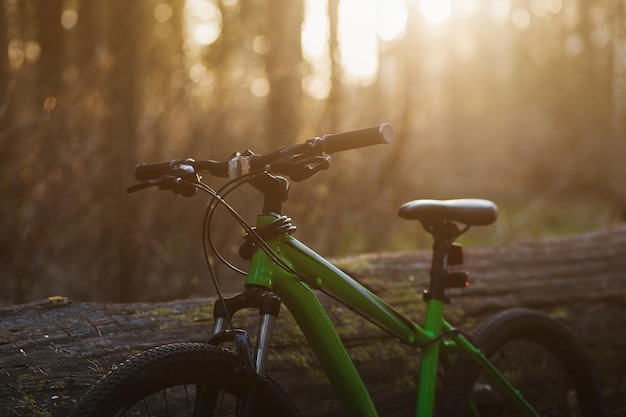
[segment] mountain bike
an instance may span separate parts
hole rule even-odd
[[[134,174],[140,182],[127,190],[132,193],[153,186],[188,197],[200,190],[212,196],[203,223],[203,248],[218,295],[213,312],[215,321],[212,336],[206,343],[180,343],[154,348],[121,364],[92,388],[75,411],[75,417],[134,416],[296,416],[300,414],[291,398],[269,375],[267,366],[274,326],[282,304],[291,312],[349,416],[378,416],[375,405],[317,294],[326,294],[381,328],[398,342],[421,350],[415,416],[578,416],[597,417],[606,415],[604,400],[592,366],[580,343],[562,324],[541,313],[525,309],[507,310],[484,321],[470,336],[444,319],[444,307],[449,301],[446,290],[468,286],[468,273],[451,267],[463,264],[463,248],[455,240],[471,227],[489,225],[497,219],[497,206],[484,199],[412,200],[399,208],[399,217],[419,222],[434,239],[429,285],[422,295],[427,308],[421,325],[399,313],[370,290],[293,237],[295,227],[282,209],[289,196],[290,181],[300,182],[329,167],[331,153],[392,142],[393,130],[389,123],[373,127],[319,137],[266,154],[236,153],[227,161],[185,159],[137,166]],[[213,256],[235,269],[216,249],[209,230],[216,208],[224,206],[246,232],[239,254],[250,261],[249,271],[238,271],[245,276],[245,289],[237,295],[224,297],[214,273]],[[229,193],[247,183],[263,195],[263,206],[254,226],[250,226],[225,199]],[[259,321],[254,344],[250,332],[235,326],[234,314],[243,309],[258,309]],[[217,192],[202,181],[200,173],[229,179]]]

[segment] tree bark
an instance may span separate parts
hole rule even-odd
[[[179,341],[206,341],[211,332],[213,299],[197,299],[148,304],[111,304],[73,303],[61,296],[40,301],[0,309],[0,415],[28,415],[43,411],[53,416],[64,416],[96,381],[117,363],[153,346]],[[614,416],[626,415],[626,359],[623,354],[626,347],[626,306],[624,302],[626,292],[626,225],[614,229],[572,237],[466,250],[466,268],[471,272],[469,289],[450,291],[449,321],[468,331],[486,316],[504,309],[523,306],[548,312],[563,321],[584,344],[596,365]],[[384,416],[407,415],[414,406],[418,357],[415,351],[396,342],[375,327],[327,299],[323,299],[380,412]],[[271,374],[287,391],[308,416],[341,416],[341,408],[314,357],[288,313],[283,309],[275,331],[269,369]],[[345,269],[409,318],[420,322],[425,307],[420,294],[426,283],[429,266],[429,252],[375,254],[336,259],[336,264]],[[256,311],[237,316],[235,324],[256,326]]]

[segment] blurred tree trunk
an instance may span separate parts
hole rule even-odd
[[[419,18],[419,12],[416,4],[409,2],[407,6],[407,25],[405,37],[398,41],[391,41],[387,47],[391,50],[382,52],[379,57],[381,69],[377,81],[379,85],[380,96],[392,100],[385,103],[389,106],[396,107],[399,116],[393,125],[395,134],[393,145],[390,149],[385,150],[385,159],[381,166],[381,174],[378,179],[379,189],[386,190],[384,184],[391,178],[396,178],[400,187],[404,177],[401,173],[406,155],[410,152],[411,128],[412,121],[420,109],[420,86],[422,82],[422,75],[419,61],[422,37],[422,23]],[[383,70],[385,59],[397,60],[397,74],[391,74]],[[387,80],[403,79],[404,88],[395,88],[396,92],[389,97],[389,90],[393,91],[393,85],[388,87]]]
[[[8,46],[9,38],[8,29],[8,20],[5,7],[4,2],[0,2],[0,149],[4,151],[5,146],[4,136],[9,133],[7,131],[10,125],[10,108],[12,84],[12,80],[8,57]],[[0,158],[4,158],[4,152],[0,152]]]
[[[60,172],[66,150],[67,142],[63,139],[68,137],[63,125],[63,118],[59,108],[68,103],[62,103],[63,79],[63,70],[65,66],[66,46],[64,35],[64,29],[61,24],[63,0],[43,0],[38,3],[36,14],[37,40],[41,49],[41,53],[36,65],[38,81],[37,89],[38,101],[38,113],[41,117],[40,128],[38,132],[41,141],[40,150],[36,171],[39,178],[43,178],[43,186],[46,191],[46,198],[40,202],[39,209],[44,213],[50,213],[51,205],[56,200],[59,183],[45,179],[55,172]],[[43,234],[49,227],[45,214],[42,214]]]
[[[339,0],[328,0],[329,30],[329,57],[331,68],[330,89],[326,107],[327,117],[329,124],[327,132],[338,132],[340,129],[340,115],[342,92],[341,78],[342,76],[342,69],[340,63],[340,52],[338,38],[339,10]]]
[[[58,51],[63,48],[60,24],[60,1],[55,0],[48,2],[2,2],[2,50],[0,86],[0,129],[3,172],[2,191],[8,197],[2,214],[3,257],[8,266],[6,283],[7,289],[16,303],[25,301],[43,268],[48,239],[46,234],[49,227],[51,190],[47,175],[50,171],[51,150],[55,149],[47,118],[42,117],[42,93],[52,77],[58,76],[60,80],[62,58],[58,57]],[[14,62],[13,74],[8,64],[7,48],[13,40],[12,55]],[[30,45],[39,47],[40,54],[28,54]],[[20,50],[25,53],[22,58],[14,53]],[[13,88],[20,93],[13,94]]]
[[[621,214],[622,220],[626,219],[626,191],[623,185],[623,179],[626,174],[626,168],[624,164],[624,155],[626,155],[626,1],[618,1],[612,11],[612,24],[611,83],[612,106],[611,117],[612,139],[612,170],[610,174],[612,185],[612,191],[621,206]]]
[[[594,16],[601,9],[603,13],[610,13],[607,7],[587,0],[577,0],[580,11],[580,18],[577,30],[583,41],[583,49],[577,61],[579,69],[575,74],[582,77],[570,87],[574,92],[573,99],[579,103],[577,119],[582,121],[583,125],[571,125],[575,130],[571,133],[574,137],[578,136],[578,158],[576,162],[577,168],[576,173],[579,177],[573,180],[590,190],[600,190],[604,193],[610,193],[610,180],[613,155],[611,136],[611,81],[610,55],[606,48],[601,49],[593,39],[599,25],[599,18]],[[591,158],[595,163],[589,164]],[[623,164],[623,160],[618,163]]]
[[[577,86],[583,94],[580,98],[585,107],[581,113],[588,115],[591,128],[598,133],[599,137],[608,139],[611,116],[610,106],[611,102],[611,92],[610,61],[610,56],[594,43],[594,35],[599,22],[594,22],[593,16],[596,11],[600,7],[604,13],[610,13],[607,6],[598,6],[595,2],[591,2],[587,0],[579,0],[580,14],[581,18],[578,26],[578,30],[583,40],[584,47],[579,62],[581,69],[580,73],[584,79]],[[593,147],[598,148],[597,143]]]
[[[9,198],[14,198],[15,182],[15,176],[10,172],[16,165],[14,158],[14,142],[10,136],[10,131],[12,123],[11,112],[12,91],[14,83],[9,64],[8,50],[9,34],[7,10],[4,2],[0,2],[0,193],[3,197],[3,202],[0,206],[0,236],[14,237],[15,226],[11,220],[14,219],[14,204],[9,204]],[[17,285],[18,279],[12,274],[8,272],[12,269],[15,252],[16,242],[6,238],[0,240],[0,269],[4,271],[2,279],[6,292],[11,292],[13,285]]]
[[[172,132],[169,128],[172,122],[172,113],[176,114],[176,107],[184,103],[185,85],[187,78],[185,67],[185,53],[184,49],[185,37],[184,11],[185,5],[185,0],[169,0],[165,3],[171,8],[171,15],[165,20],[161,16],[161,21],[155,20],[146,24],[151,25],[156,36],[147,36],[146,67],[151,69],[146,75],[145,101],[148,105],[152,123],[146,143],[141,146],[141,157],[150,160],[159,160],[162,156],[164,146],[155,146],[159,144],[167,144],[171,139],[173,133],[183,136],[184,132]],[[201,135],[199,139],[193,138],[198,142],[203,139]],[[197,143],[192,145],[192,149],[196,147]]]
[[[86,69],[88,74],[93,74],[94,67],[96,63],[97,55],[102,50],[99,47],[103,32],[102,17],[106,15],[104,2],[107,0],[91,0],[89,1],[81,1],[78,5],[78,13],[79,17],[76,28],[76,40],[78,44],[76,48],[75,59],[75,64],[84,72]]]
[[[73,85],[68,85],[68,90],[71,88],[78,89],[71,92],[79,100],[85,100],[89,104],[78,107],[74,113],[79,116],[74,118],[75,126],[73,126],[83,143],[96,140],[102,135],[102,122],[104,115],[102,109],[94,104],[102,104],[107,93],[108,83],[106,76],[109,54],[106,48],[106,19],[109,6],[106,0],[91,0],[78,2],[77,9],[79,18],[73,33],[69,40],[73,47],[68,64],[72,66],[72,72],[77,73],[73,77]],[[93,167],[93,161],[89,162],[83,156],[73,161],[74,165],[79,165],[82,173],[88,165]],[[83,120],[90,120],[85,124]]]
[[[223,137],[229,134],[228,112],[238,112],[235,104],[236,98],[236,89],[233,85],[232,72],[237,69],[233,64],[238,61],[235,57],[240,50],[241,45],[247,43],[241,28],[245,25],[243,21],[246,14],[259,20],[259,13],[254,7],[257,2],[242,0],[238,11],[228,7],[222,2],[217,2],[222,18],[222,29],[219,37],[213,44],[203,49],[201,57],[202,61],[211,74],[215,75],[215,80],[211,95],[217,100],[207,100],[208,110],[196,132],[193,132],[189,145],[189,149],[202,149],[202,145],[206,140],[206,132],[209,131],[213,137]],[[215,154],[232,152],[229,141],[215,141],[211,146]]]
[[[58,93],[62,84],[62,73],[64,65],[64,55],[65,48],[63,32],[63,28],[61,24],[61,19],[63,0],[41,0],[38,5],[37,14],[38,39],[41,49],[41,54],[38,62],[39,66],[39,84],[40,104],[44,105],[44,110],[51,107],[52,103],[45,104],[45,99],[54,98]]]
[[[132,300],[132,290],[142,286],[138,281],[136,250],[133,237],[134,221],[129,201],[125,192],[135,161],[135,148],[137,140],[137,128],[141,102],[141,61],[145,52],[141,41],[146,27],[145,18],[151,14],[144,8],[145,3],[141,1],[111,0],[109,4],[111,14],[108,27],[108,41],[113,62],[109,76],[109,97],[110,115],[106,122],[106,136],[103,140],[103,157],[106,161],[103,172],[98,173],[103,180],[104,184],[106,214],[103,238],[106,242],[102,249],[106,252],[109,277],[104,277],[112,283],[111,298],[121,301]]]
[[[267,2],[267,33],[271,43],[271,48],[266,57],[266,69],[270,85],[270,90],[268,98],[268,118],[267,135],[272,144],[280,144],[284,145],[293,143],[297,137],[300,124],[300,113],[302,93],[300,68],[302,64],[301,32],[304,16],[304,0],[272,0]]]
[[[56,212],[59,199],[57,193],[62,184],[54,179],[61,170],[58,156],[64,153],[64,139],[67,135],[63,128],[62,119],[58,111],[62,86],[62,73],[64,65],[65,50],[64,35],[61,24],[62,0],[47,0],[31,3],[33,16],[27,21],[32,28],[33,40],[40,46],[40,54],[37,60],[32,59],[33,83],[27,87],[33,99],[30,119],[26,124],[33,128],[25,132],[15,132],[19,136],[24,136],[29,144],[27,149],[22,149],[21,152],[27,151],[31,156],[26,158],[24,167],[32,176],[32,184],[23,185],[25,196],[24,202],[30,217],[24,220],[24,239],[22,247],[18,250],[17,257],[23,265],[20,269],[28,271],[23,277],[19,277],[20,298],[27,299],[31,286],[35,286],[39,277],[47,267],[46,260],[55,249],[55,245],[52,231],[61,216]]]
[[[612,92],[613,100],[612,125],[614,132],[614,137],[623,140],[626,133],[626,2],[621,1],[616,3],[616,7],[613,11],[612,24],[612,66]]]
[[[31,275],[30,263],[26,254],[29,237],[29,227],[26,226],[32,218],[28,205],[29,193],[26,188],[32,184],[32,172],[25,169],[24,157],[20,153],[24,142],[18,138],[18,128],[20,112],[17,107],[29,101],[30,95],[24,92],[13,93],[19,91],[18,76],[26,80],[29,74],[24,68],[24,62],[15,62],[15,67],[10,66],[8,46],[12,40],[18,42],[27,36],[28,29],[26,5],[22,4],[11,5],[6,2],[0,2],[0,45],[2,49],[0,57],[0,189],[4,204],[0,204],[0,234],[3,238],[0,242],[0,265],[4,290],[13,302],[24,302],[27,287],[25,283]]]

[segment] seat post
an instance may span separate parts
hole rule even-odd
[[[448,300],[445,294],[445,279],[447,275],[447,260],[449,251],[454,239],[438,237],[436,235],[435,238],[432,249],[433,254],[431,264],[429,290],[424,295],[426,300],[431,299],[441,300],[447,304]]]
[[[463,233],[466,229],[462,230],[453,222],[442,221],[429,223],[423,221],[422,224],[427,231],[432,234],[434,240],[432,250],[433,254],[431,264],[429,290],[424,292],[424,297],[425,301],[432,299],[440,300],[447,304],[450,300],[445,296],[446,280],[448,273],[448,257],[451,248],[457,237]]]

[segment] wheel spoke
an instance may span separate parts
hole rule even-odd
[[[194,410],[193,417],[211,417],[215,415],[215,408],[219,391],[206,385],[196,385],[196,394]]]

